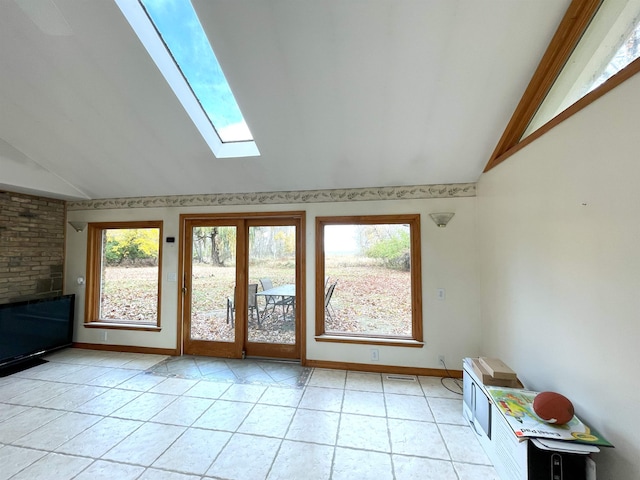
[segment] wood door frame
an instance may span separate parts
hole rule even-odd
[[[248,343],[244,322],[236,322],[236,338],[242,339],[233,343],[234,347],[226,348],[218,342],[215,343],[222,348],[218,356],[239,357],[246,345],[248,354],[254,356],[275,356],[282,358],[300,359],[303,364],[306,357],[306,252],[305,247],[306,211],[283,211],[281,212],[260,212],[185,214],[180,214],[179,262],[178,269],[180,277],[178,288],[177,351],[184,353],[186,345],[190,342],[189,349],[196,354],[211,355],[207,346],[212,342],[198,341],[201,345],[195,345],[189,337],[190,315],[190,302],[185,301],[184,289],[190,284],[186,276],[191,267],[191,259],[186,258],[187,250],[192,241],[192,228],[186,228],[196,222],[214,222],[222,224],[226,221],[228,226],[233,222],[241,223],[244,227],[237,230],[238,245],[243,242],[243,255],[237,255],[236,281],[238,298],[246,298],[246,276],[248,269],[248,228],[257,224],[278,225],[288,224],[296,226],[296,340],[295,345],[274,344]],[[246,318],[246,302],[239,301],[237,307],[237,318]],[[239,351],[236,345],[240,345]]]
[[[187,260],[187,254],[192,254],[193,236],[193,227],[197,226],[212,227],[236,227],[236,245],[246,245],[244,222],[239,219],[229,218],[223,219],[211,218],[209,219],[185,219],[181,232],[184,236],[184,241],[180,243],[184,248],[180,253],[180,257],[184,259],[180,273],[182,285],[180,298],[183,302],[181,310],[183,314],[181,319],[182,327],[182,350],[194,355],[210,355],[211,349],[215,348],[216,356],[227,358],[242,358],[243,342],[238,341],[245,336],[245,327],[244,322],[235,322],[235,340],[231,342],[200,340],[193,340],[190,335],[191,325],[191,310],[192,302],[185,301],[185,296],[191,289],[192,268],[193,262]],[[236,255],[235,280],[237,301],[235,305],[235,312],[236,318],[245,318],[246,312],[246,295],[246,275],[245,254]]]

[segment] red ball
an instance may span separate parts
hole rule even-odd
[[[537,394],[533,401],[533,409],[537,416],[546,422],[554,424],[561,425],[568,423],[574,417],[574,407],[570,400],[558,393],[554,392],[542,392]]]

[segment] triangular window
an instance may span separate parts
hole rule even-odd
[[[523,135],[524,138],[601,85],[640,56],[640,0],[624,2],[605,2],[600,8],[576,47]]]
[[[615,87],[640,71],[640,0],[572,0],[569,7],[512,117],[485,168],[486,173],[514,153]]]

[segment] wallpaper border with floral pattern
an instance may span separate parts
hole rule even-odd
[[[232,193],[162,196],[136,197],[74,201],[67,202],[67,210],[129,209],[134,208],[177,207],[212,206],[315,203],[361,201],[394,200],[468,197],[476,197],[476,183],[465,183],[463,184],[442,184],[432,185],[364,188],[253,193]]]

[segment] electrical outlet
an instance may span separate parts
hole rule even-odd
[[[371,361],[379,361],[379,350],[377,349],[371,349],[370,351],[371,357]]]
[[[438,361],[439,365],[445,366],[445,356],[441,354],[441,355],[438,356]]]

